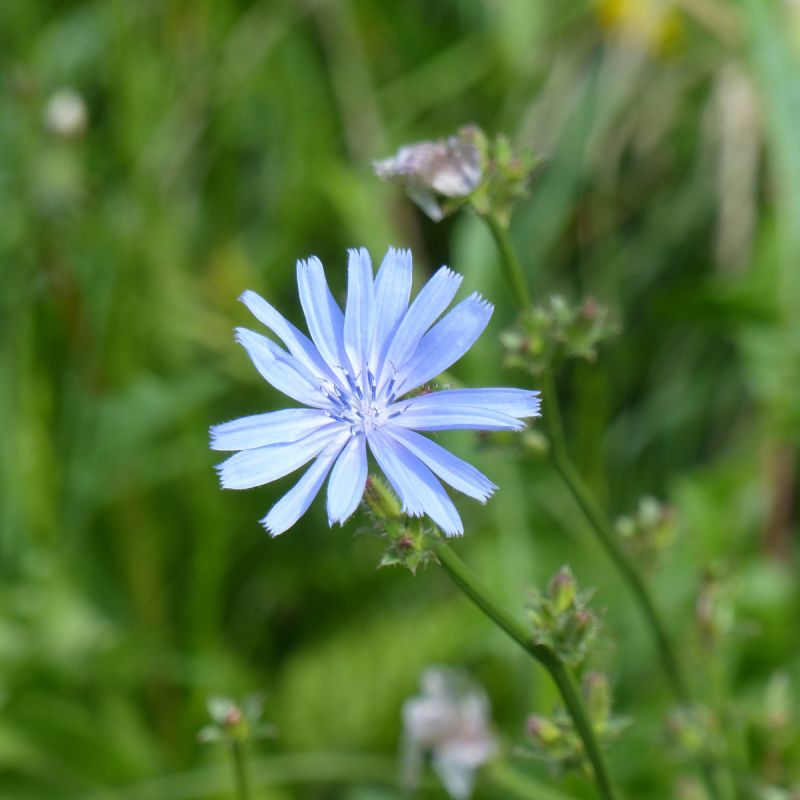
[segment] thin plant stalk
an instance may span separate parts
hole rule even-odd
[[[633,593],[655,640],[659,654],[659,662],[674,696],[681,703],[689,703],[691,699],[681,667],[668,633],[649,591],[637,569],[619,544],[607,516],[574,465],[567,451],[553,375],[548,371],[544,376],[542,391],[544,421],[548,432],[551,460],[581,509],[602,545]],[[492,216],[484,216],[501,254],[504,274],[518,306],[523,311],[530,307],[530,296],[520,263],[505,226]],[[704,782],[713,800],[720,800],[722,794],[710,765],[702,765],[701,772]]]
[[[441,566],[452,580],[480,610],[520,645],[547,670],[557,687],[567,710],[583,743],[586,755],[592,767],[600,796],[605,800],[614,800],[618,797],[613,788],[604,756],[596,737],[582,698],[565,666],[552,649],[544,645],[536,643],[527,629],[494,599],[489,591],[467,566],[445,542],[439,542],[432,548]]]
[[[554,378],[548,370],[542,378],[543,419],[550,443],[550,457],[555,467],[586,517],[607,554],[630,587],[651,630],[657,645],[660,663],[675,696],[680,702],[688,702],[689,695],[686,683],[663,621],[641,576],[630,558],[620,546],[610,522],[569,457],[564,436]]]
[[[531,303],[531,297],[521,264],[508,235],[507,228],[496,216],[491,213],[483,216],[492,234],[501,256],[501,267],[508,285],[518,304],[523,308],[528,308]]]
[[[659,654],[659,661],[675,696],[681,703],[690,699],[686,683],[665,626],[641,575],[617,541],[611,523],[570,459],[566,446],[553,377],[548,371],[544,377],[542,392],[543,402],[543,419],[548,432],[551,458],[557,470],[580,507],[602,545],[633,593],[656,642]],[[504,267],[504,272],[519,307],[524,310],[530,306],[530,297],[519,260],[508,235],[507,228],[490,215],[485,218],[499,249]]]
[[[243,743],[239,741],[235,740],[231,742],[230,748],[232,756],[233,769],[237,800],[251,800],[251,796]]]

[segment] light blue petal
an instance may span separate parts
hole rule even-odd
[[[412,356],[402,365],[398,364],[397,395],[399,396],[420,386],[434,378],[462,357],[474,343],[486,327],[493,311],[493,306],[477,294],[473,294],[458,305],[423,336]]]
[[[297,360],[305,368],[313,375],[326,380],[334,380],[335,376],[326,363],[312,341],[287,320],[270,304],[259,295],[251,290],[247,290],[239,298],[256,318],[279,337],[289,351]]]
[[[443,531],[448,536],[463,535],[463,523],[453,503],[440,483],[432,472],[419,459],[406,452],[401,456],[417,496],[421,499],[425,512]]]
[[[445,390],[423,394],[405,401],[400,401],[392,408],[400,408],[412,402],[416,414],[428,410],[450,412],[460,408],[469,411],[476,409],[499,413],[513,418],[539,417],[541,404],[538,391],[513,388],[478,388],[476,389],[457,389]]]
[[[408,307],[412,281],[412,258],[410,250],[397,250],[390,248],[384,258],[375,281],[375,297],[374,332],[371,349],[370,364],[373,374],[377,373],[377,365],[383,362],[390,340]]]
[[[368,439],[369,448],[378,464],[400,499],[403,512],[415,518],[424,515],[424,506],[421,499],[417,495],[413,484],[408,476],[399,454],[400,450],[396,442],[378,429],[370,432]]]
[[[346,363],[343,339],[344,318],[329,289],[321,262],[313,256],[306,261],[297,261],[297,277],[300,300],[313,342],[329,366],[339,375]]]
[[[244,417],[210,427],[211,446],[212,450],[230,451],[251,449],[274,444],[293,442],[324,426],[331,421],[324,411],[314,409],[287,409]]]
[[[369,445],[379,464],[383,460],[389,465],[389,471],[384,470],[391,483],[404,501],[406,497],[413,498],[413,511],[406,507],[406,512],[418,516],[420,507],[448,536],[463,534],[463,525],[456,509],[446,492],[430,469],[389,435],[380,430],[370,432]]]
[[[343,430],[349,431],[349,426],[336,422],[332,422],[328,425],[295,442],[276,444],[238,452],[216,467],[223,488],[240,490],[256,487],[276,480],[294,471],[319,454],[332,440],[340,435]]]
[[[337,522],[342,523],[354,513],[363,495],[367,474],[366,440],[363,433],[352,437],[338,458],[331,474],[327,492],[327,508],[330,526]]]
[[[355,376],[360,375],[364,369],[369,354],[374,324],[374,294],[372,264],[368,252],[363,249],[349,251],[348,274],[348,290],[344,321],[344,345]]]
[[[386,427],[385,431],[394,438],[413,455],[418,458],[440,478],[459,491],[485,503],[497,488],[487,477],[469,463],[457,457],[441,446],[413,431],[395,427]]]
[[[446,267],[441,267],[422,289],[412,303],[397,329],[386,352],[385,360],[382,365],[379,385],[384,386],[395,377],[396,372],[405,364],[414,353],[420,341],[427,330],[444,311],[453,299],[462,280],[461,276],[453,272]]]
[[[389,407],[388,411],[393,425],[411,429],[432,431],[456,429],[497,430],[521,430],[526,426],[523,422],[513,416],[487,408],[457,404],[450,406],[440,402],[435,403],[425,402],[426,398],[445,393],[441,392],[412,398],[398,402]]]
[[[441,403],[453,407],[453,405],[475,406],[490,409],[513,416],[521,418],[540,416],[541,403],[538,391],[515,388],[478,388],[474,389],[457,389],[435,392],[425,396],[428,403]]]
[[[291,356],[265,336],[243,328],[237,328],[235,338],[244,347],[261,376],[274,387],[288,396],[303,404],[319,408],[329,407],[330,402],[321,390],[317,379],[313,376]]]
[[[260,522],[273,537],[287,531],[304,514],[319,491],[332,465],[349,437],[349,431],[332,441],[309,468],[294,487],[275,504],[267,515]]]

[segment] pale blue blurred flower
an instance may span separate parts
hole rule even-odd
[[[252,314],[284,343],[285,350],[265,336],[240,327],[235,333],[265,381],[304,406],[237,419],[211,428],[211,449],[239,451],[217,467],[223,488],[246,489],[272,482],[314,460],[297,484],[273,506],[261,523],[274,536],[286,531],[304,514],[330,472],[326,500],[329,523],[343,523],[356,509],[364,491],[368,467],[367,446],[400,498],[404,512],[412,516],[428,515],[448,536],[463,533],[462,520],[439,480],[484,503],[497,487],[484,474],[418,432],[452,429],[521,430],[523,418],[539,416],[538,392],[504,388],[458,389],[430,392],[402,398],[430,381],[463,356],[485,328],[494,308],[477,294],[472,294],[440,319],[454,297],[463,278],[444,266],[436,272],[409,306],[412,275],[411,252],[389,249],[375,279],[369,255],[363,248],[349,253],[347,302],[344,314],[332,297],[321,262],[315,257],[297,263],[299,296],[312,339],[305,336],[256,293],[247,290],[241,298]]]
[[[451,798],[455,800],[467,800],[472,794],[476,771],[497,753],[498,743],[491,731],[489,702],[485,692],[464,673],[458,670],[435,666],[427,669],[421,677],[421,694],[407,700],[403,707],[403,781],[410,788],[415,788],[418,784],[425,754],[430,754],[433,767]]]

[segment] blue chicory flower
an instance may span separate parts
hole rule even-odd
[[[437,271],[409,306],[412,277],[411,252],[389,249],[375,278],[369,254],[363,249],[349,252],[347,303],[344,314],[331,295],[321,262],[315,257],[297,263],[298,293],[311,336],[310,340],[255,292],[247,291],[240,297],[252,314],[284,343],[286,351],[268,337],[242,327],[235,334],[266,382],[304,406],[241,418],[211,428],[211,449],[237,452],[217,467],[223,488],[246,489],[272,482],[314,461],[295,486],[276,503],[261,522],[272,536],[286,531],[305,513],[330,472],[327,493],[328,524],[343,523],[356,510],[364,491],[368,469],[367,446],[401,500],[403,511],[412,516],[428,515],[447,535],[463,534],[463,523],[439,480],[484,503],[497,487],[485,475],[419,432],[452,429],[521,430],[523,418],[539,416],[538,392],[511,388],[452,389],[407,396],[433,379],[463,356],[486,327],[494,307],[474,293],[440,319],[454,297],[463,278],[444,266]]]

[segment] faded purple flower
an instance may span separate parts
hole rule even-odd
[[[396,181],[404,185],[411,199],[432,219],[438,222],[444,217],[444,211],[436,196],[451,198],[465,198],[479,186],[483,177],[480,150],[476,143],[476,128],[466,125],[455,135],[442,140],[421,142],[401,147],[393,157],[373,162],[373,168],[380,179]]]

